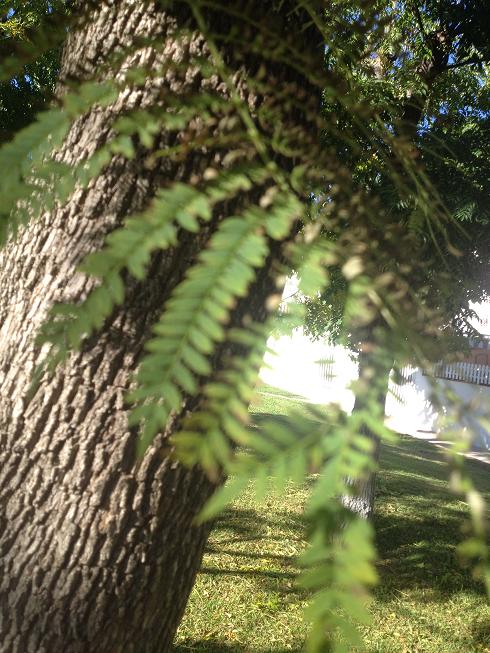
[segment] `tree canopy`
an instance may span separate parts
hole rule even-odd
[[[59,60],[62,46],[52,36],[54,43],[52,48],[47,42],[45,51],[38,52],[32,39],[35,35],[47,38],[46,29],[54,29],[54,16],[66,16],[69,3],[64,0],[52,2],[37,0],[32,2],[1,2],[0,7],[0,47],[3,56],[16,60],[18,68],[14,75],[0,82],[0,143],[9,140],[20,129],[31,123],[39,112],[47,107],[53,97],[54,89],[59,70]],[[16,55],[24,50],[24,57]],[[30,49],[32,56],[27,56]]]
[[[351,68],[364,96],[379,107],[373,123],[363,122],[352,147],[348,148],[340,141],[341,151],[356,168],[356,175],[360,182],[378,193],[386,210],[409,230],[418,244],[419,256],[410,276],[411,285],[427,304],[443,312],[451,334],[472,332],[467,319],[473,315],[469,303],[485,300],[489,293],[487,256],[488,246],[488,112],[489,92],[487,66],[489,58],[488,37],[484,39],[486,3],[406,3],[377,5],[393,18],[374,44],[372,55]],[[413,180],[406,180],[402,195],[392,173],[392,162],[387,144],[375,139],[380,119],[393,132],[406,140],[412,156],[420,162],[431,184],[433,199],[442,203],[450,219],[439,225],[432,220],[430,203],[425,202]],[[306,326],[312,336],[338,338],[350,328],[343,319],[348,284],[338,269],[325,296],[309,302]],[[393,260],[385,271],[396,269],[397,261]],[[435,357],[448,346],[434,350]],[[335,111],[337,107],[327,104],[327,110]],[[364,337],[361,333],[353,343]]]

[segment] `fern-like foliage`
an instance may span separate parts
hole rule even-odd
[[[56,359],[64,359],[72,349],[78,348],[84,338],[92,334],[124,299],[124,285],[121,275],[125,269],[136,279],[144,279],[152,253],[158,250],[164,250],[176,244],[179,228],[198,233],[201,223],[211,220],[213,207],[216,203],[232,199],[238,192],[249,190],[253,184],[262,182],[268,177],[262,166],[251,165],[227,172],[201,190],[182,183],[175,184],[170,188],[159,191],[151,205],[144,213],[126,220],[124,226],[109,234],[104,250],[90,254],[82,263],[80,269],[99,278],[100,282],[81,305],[64,304],[56,305],[52,311],[51,319],[46,322],[39,340],[41,344],[46,341],[53,342],[57,348]]]
[[[135,411],[134,415],[138,421],[144,416],[146,423],[144,437],[152,438],[166,422],[171,409],[177,409],[182,401],[177,391],[169,396],[166,392],[167,385],[171,385],[191,394],[197,393],[197,375],[208,376],[211,372],[211,366],[204,356],[214,348],[214,344],[223,340],[225,331],[220,324],[227,322],[230,309],[237,297],[243,297],[254,276],[254,268],[262,265],[267,254],[267,245],[264,234],[260,232],[261,215],[250,209],[243,218],[233,217],[227,218],[213,237],[208,248],[202,252],[197,265],[192,268],[184,282],[178,286],[159,322],[154,329],[155,337],[146,345],[150,353],[141,364],[138,376],[141,387],[132,394],[133,400],[151,400]],[[162,395],[168,408],[157,403]],[[155,379],[159,379],[155,385],[151,382]]]
[[[273,325],[271,320],[233,322],[237,308],[249,298],[258,271],[272,265],[271,276],[297,271],[300,278],[300,301],[289,305],[290,330],[297,324],[306,298],[319,298],[341,275],[345,300],[346,329],[365,329],[375,350],[388,342],[401,353],[411,347],[424,357],[420,334],[440,317],[410,292],[409,273],[417,251],[373,195],[355,183],[356,162],[349,171],[345,153],[359,133],[344,131],[336,115],[322,110],[322,99],[334,100],[357,128],[370,118],[377,129],[362,133],[370,147],[382,144],[382,152],[372,159],[393,177],[400,204],[405,201],[404,184],[417,188],[417,206],[406,229],[420,232],[442,220],[439,203],[432,202],[427,178],[390,131],[382,128],[375,108],[356,104],[358,87],[350,72],[351,62],[338,38],[343,28],[350,35],[356,56],[369,58],[370,36],[380,28],[374,15],[347,11],[345,23],[322,2],[277,0],[270,10],[251,2],[239,12],[232,3],[184,1],[186,24],[171,37],[185,44],[198,29],[206,48],[185,60],[165,61],[162,65],[122,67],[130,53],[122,53],[103,70],[106,80],[112,70],[113,81],[86,82],[70,90],[62,101],[0,150],[1,239],[6,242],[31,218],[50,211],[93,180],[115,155],[151,168],[165,158],[172,163],[201,158],[207,167],[159,189],[145,210],[129,216],[106,239],[103,248],[84,257],[79,270],[92,280],[86,297],[80,303],[54,305],[38,339],[50,347],[44,366],[52,369],[89,343],[116,309],[125,303],[128,279],[145,283],[153,256],[172,249],[191,233],[203,246],[165,303],[148,339],[128,400],[132,406],[129,421],[140,428],[138,455],[143,456],[157,434],[178,423],[179,429],[170,440],[176,457],[185,465],[200,465],[213,480],[230,475],[231,481],[215,494],[199,518],[212,518],[250,482],[261,499],[271,487],[280,492],[287,482],[302,483],[312,473],[316,479],[307,510],[310,527],[310,547],[303,557],[302,585],[312,591],[310,651],[349,651],[352,645],[362,646],[354,624],[368,620],[367,590],[376,580],[371,525],[345,511],[338,499],[373,471],[373,437],[388,439],[393,436],[383,425],[375,383],[364,387],[363,409],[349,418],[332,409],[328,417],[312,408],[306,416],[292,413],[285,419],[263,419],[257,429],[250,421],[248,407]],[[179,94],[170,87],[151,105],[120,112],[108,127],[108,140],[87,159],[73,163],[62,148],[73,122],[96,107],[112,107],[125,89],[140,89],[171,74],[172,81],[190,70],[202,86]],[[484,529],[477,519],[470,553],[484,556]],[[163,44],[150,40],[142,44],[162,60]],[[322,70],[324,49],[337,68]],[[189,397],[194,399],[194,409],[186,413]]]
[[[104,106],[114,101],[117,90],[114,84],[109,83],[103,84],[89,82],[80,86],[77,92],[65,96],[62,109],[52,109],[41,114],[38,120],[19,132],[12,141],[0,148],[0,167],[2,174],[0,181],[0,192],[2,196],[2,203],[0,209],[0,244],[4,243],[10,234],[15,234],[20,226],[28,221],[31,216],[39,216],[53,208],[57,202],[64,203],[76,187],[82,187],[98,174],[107,161],[107,152],[103,150],[97,152],[90,160],[81,162],[78,166],[71,166],[56,158],[56,152],[62,144],[73,121],[95,105]]]

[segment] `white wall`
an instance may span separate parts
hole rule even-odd
[[[313,342],[303,334],[302,329],[297,329],[292,336],[284,336],[277,339],[271,338],[268,343],[269,348],[275,351],[275,355],[267,354],[264,361],[265,365],[261,372],[261,377],[264,382],[271,385],[305,397],[309,401],[322,404],[335,403],[340,404],[344,410],[350,412],[354,403],[354,396],[347,386],[357,377],[357,365],[350,357],[348,352],[343,347],[333,347],[320,342]],[[317,360],[334,359],[334,370],[335,378],[330,381],[324,380]]]
[[[401,386],[391,385],[391,392],[387,399],[386,411],[389,418],[389,424],[393,429],[403,433],[415,434],[417,431],[440,432],[446,423],[451,430],[466,432],[473,442],[473,448],[477,450],[490,450],[490,431],[481,423],[490,413],[490,387],[457,381],[438,379],[431,379],[423,375],[420,370],[414,369],[409,382]],[[434,391],[439,396],[442,407],[437,411],[430,398]],[[447,394],[453,394],[457,397],[457,402],[454,406]]]
[[[267,355],[261,377],[264,382],[302,396],[315,403],[338,403],[347,413],[353,409],[354,396],[348,385],[357,378],[357,365],[345,349],[311,341],[299,330],[292,336],[269,340],[269,347],[275,351],[275,355]],[[465,417],[451,419],[451,428],[472,431],[473,447],[478,450],[490,450],[490,431],[478,422],[481,416],[490,415],[490,387],[455,381],[435,380],[427,378],[417,369],[413,367],[407,383],[400,386],[391,383],[386,406],[387,422],[397,432],[414,435],[420,432],[438,432],[442,423],[452,411],[450,403],[444,396],[444,388],[451,389],[465,406],[461,412]],[[333,358],[334,377],[328,381],[323,378],[317,360]],[[442,411],[438,412],[433,406],[430,398],[434,389],[442,398]]]

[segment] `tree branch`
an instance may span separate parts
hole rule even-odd
[[[427,45],[431,45],[427,34],[424,27],[421,13],[416,0],[410,4],[414,5],[413,6],[414,13],[424,40],[425,41]]]
[[[447,64],[446,66],[446,70],[454,69],[468,65],[474,65],[488,63],[490,62],[486,59],[470,58],[465,60],[451,64]]]

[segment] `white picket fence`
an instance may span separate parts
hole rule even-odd
[[[475,363],[463,362],[447,363],[439,362],[424,372],[426,375],[438,378],[469,383],[486,386],[490,386],[490,365],[486,365]]]
[[[490,365],[465,362],[459,362],[449,363],[439,362],[423,371],[424,376],[431,376],[437,378],[468,383],[485,386],[490,386]],[[335,367],[334,352],[332,352],[332,358],[318,361],[320,369],[321,376],[324,380],[328,381],[335,377]],[[406,381],[410,381],[415,368],[405,367],[400,370],[400,374]]]

